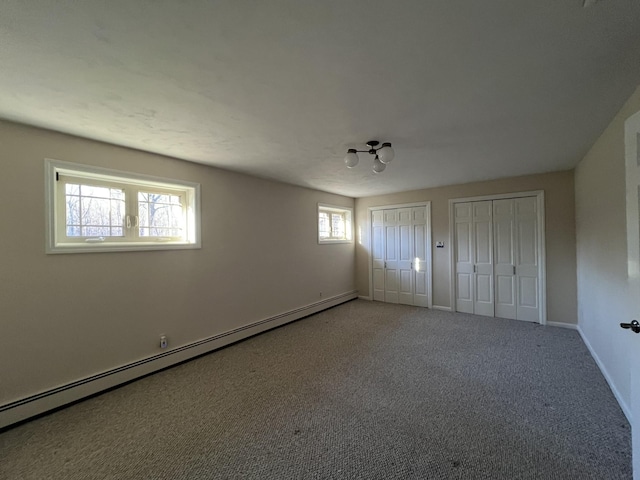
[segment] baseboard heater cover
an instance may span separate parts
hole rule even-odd
[[[13,424],[27,419],[135,379],[223,347],[257,334],[313,314],[359,297],[357,291],[350,291],[280,314],[219,334],[125,365],[112,369],[0,406],[0,428],[4,428]]]

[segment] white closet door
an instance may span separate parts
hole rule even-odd
[[[385,264],[386,262],[384,281],[385,290],[384,295],[384,301],[388,303],[399,303],[399,267],[398,224],[398,213],[397,209],[383,210],[384,222]]]
[[[426,206],[375,210],[371,212],[372,232],[372,280],[373,300],[427,307],[429,306],[429,285],[427,257],[428,247],[427,243],[428,239],[427,210]]]
[[[413,247],[412,220],[412,208],[402,208],[397,210],[398,227],[398,277],[399,281],[398,296],[398,303],[409,305],[414,305],[413,284],[413,272],[412,268],[414,245]]]
[[[513,199],[493,200],[494,259],[495,287],[495,316],[504,318],[517,319],[515,260],[515,205]]]
[[[384,265],[385,261],[384,222],[384,212],[381,210],[372,211],[372,265],[373,295],[373,300],[378,301],[384,301],[385,285],[384,281],[385,271]]]
[[[427,228],[426,207],[413,207],[412,212],[413,244],[414,245],[413,274],[414,296],[414,305],[424,307],[428,307],[428,288],[427,265],[426,251],[427,243]]]
[[[516,249],[517,297],[517,319],[529,321],[538,322],[540,317],[539,290],[538,224],[537,201],[535,197],[514,198],[517,245]]]
[[[473,283],[474,272],[473,221],[472,202],[454,204],[455,232],[455,248],[456,276],[455,280],[456,288],[456,312],[474,313],[474,290]]]
[[[492,201],[472,202],[473,216],[473,235],[475,268],[474,279],[474,306],[473,311],[475,314],[487,316],[494,316],[493,266],[493,242]]]

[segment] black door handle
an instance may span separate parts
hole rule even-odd
[[[630,323],[622,323],[621,322],[620,327],[624,329],[630,329],[635,333],[640,333],[640,322],[637,321],[639,320],[634,320]]]

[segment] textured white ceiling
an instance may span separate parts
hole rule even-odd
[[[583,0],[392,0],[149,1],[137,0],[3,0],[0,4],[0,114],[2,118],[355,197],[524,174],[573,168],[640,82],[640,3],[636,0],[606,0],[582,9]],[[364,154],[358,167],[347,171],[342,160],[349,147],[364,148],[368,139],[393,142],[397,157],[380,176],[371,172],[370,157]]]

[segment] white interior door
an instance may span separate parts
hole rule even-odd
[[[534,322],[538,322],[540,317],[539,267],[538,228],[538,222],[537,201],[535,197],[514,198],[517,246],[516,250],[517,254],[516,258],[517,308],[517,319]]]
[[[395,209],[383,210],[384,222],[385,263],[384,278],[384,301],[388,303],[399,303],[399,272],[400,268],[399,259],[398,232],[398,211]]]
[[[427,268],[427,210],[425,206],[412,208],[412,225],[414,254],[413,264],[414,305],[428,308],[428,289],[429,285],[428,281]]]
[[[640,111],[627,120],[625,124],[625,136],[627,200],[628,272],[629,294],[634,306],[633,318],[640,320],[640,211],[639,207],[640,187]],[[628,350],[628,359],[631,370],[631,398],[630,405],[632,420],[633,479],[640,480],[640,375],[637,371],[640,361],[640,334],[634,334],[629,330],[631,336],[623,346]],[[625,323],[630,323],[632,318],[622,320]]]
[[[456,301],[456,311],[467,313],[474,313],[474,259],[473,236],[473,215],[471,202],[455,203],[454,208],[455,234],[455,279]]]
[[[495,315],[502,318],[517,319],[515,259],[515,246],[516,242],[515,227],[515,210],[514,199],[493,200],[494,259],[495,287]]]
[[[472,202],[473,218],[473,248],[475,264],[474,279],[473,283],[474,291],[474,306],[473,313],[486,316],[494,316],[493,257],[493,242],[492,201]]]
[[[385,264],[385,257],[384,212],[381,210],[372,211],[372,280],[373,300],[378,301],[384,301],[385,285],[384,279],[385,273],[384,262]]]

